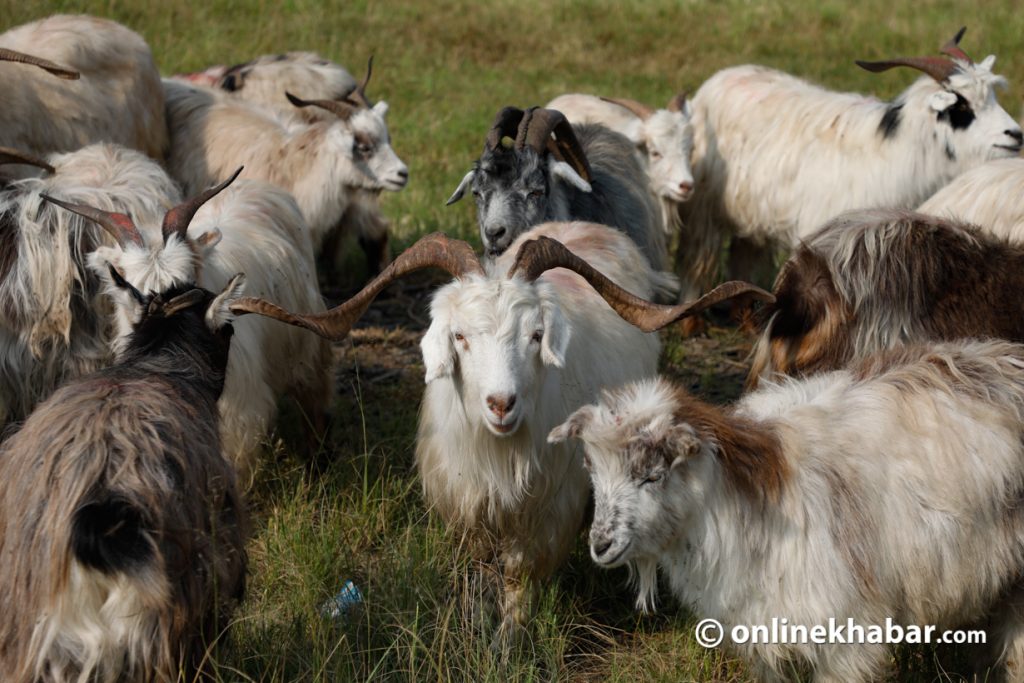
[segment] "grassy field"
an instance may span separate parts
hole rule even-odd
[[[166,74],[293,49],[316,50],[360,73],[368,55],[377,56],[370,97],[389,100],[393,145],[411,168],[410,186],[384,200],[399,245],[435,229],[476,240],[472,201],[447,208],[443,204],[481,148],[490,119],[501,106],[540,104],[562,92],[587,91],[664,103],[678,90],[694,91],[707,76],[728,65],[750,62],[772,65],[834,87],[892,96],[917,76],[905,69],[877,76],[854,67],[853,59],[932,53],[962,25],[969,25],[962,46],[977,59],[994,52],[1010,84],[1001,101],[1014,117],[1021,112],[1024,15],[1012,0],[890,2],[694,0],[513,2],[270,0],[38,2],[0,0],[5,27],[57,12],[85,12],[117,19],[145,35]],[[665,596],[657,616],[636,614],[623,572],[599,572],[587,557],[582,535],[574,558],[543,591],[533,629],[533,648],[506,660],[488,651],[488,636],[466,616],[473,568],[454,536],[425,509],[413,465],[412,448],[423,375],[417,345],[425,314],[425,291],[382,301],[347,343],[338,346],[337,390],[331,434],[321,448],[327,471],[310,477],[297,429],[302,417],[288,404],[250,497],[254,523],[248,596],[229,633],[212,653],[223,681],[518,681],[751,680],[742,666],[721,652],[702,649],[692,638],[693,619]],[[663,369],[701,394],[723,401],[738,396],[749,340],[735,331],[714,329],[709,337],[687,340],[666,333]],[[965,654],[906,648],[896,654],[894,681],[951,680],[945,671]],[[338,619],[323,618],[318,608],[348,580],[353,580],[364,596],[363,606]]]

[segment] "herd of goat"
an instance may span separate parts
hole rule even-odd
[[[977,666],[996,666],[1007,680],[1024,681],[1024,306],[1014,295],[1024,269],[1024,134],[995,98],[994,56],[976,64],[959,46],[963,29],[934,56],[857,63],[872,72],[907,66],[923,74],[892,102],[828,90],[763,66],[737,66],[715,73],[689,100],[680,93],[662,110],[631,100],[568,93],[539,108],[499,110],[478,157],[447,202],[473,194],[484,252],[441,234],[427,235],[391,260],[380,193],[405,187],[409,170],[391,147],[384,103],[368,99],[372,59],[362,80],[312,53],[290,53],[163,79],[142,37],[111,20],[53,15],[0,36],[0,428],[0,613],[0,671],[12,682],[173,681],[203,673],[205,646],[220,636],[245,588],[248,526],[245,493],[284,394],[298,400],[313,430],[322,430],[332,390],[332,349],[387,285],[420,268],[441,268],[453,278],[434,292],[421,348],[426,382],[414,451],[424,496],[433,512],[472,540],[473,551],[497,576],[495,643],[507,648],[528,632],[534,590],[566,561],[594,500],[589,550],[597,565],[631,567],[643,609],[654,607],[660,572],[679,601],[724,624],[825,624],[828,619],[985,627],[990,641]],[[712,406],[657,375],[661,328],[722,305],[749,312],[758,329],[747,393],[732,407]],[[758,643],[738,649],[759,677],[773,681],[801,669],[820,681],[869,681],[884,672],[892,656],[884,643],[835,646]],[[348,235],[359,239],[374,278],[354,297],[327,311],[317,273],[334,268]],[[778,247],[792,250],[770,293],[750,283],[770,269]]]

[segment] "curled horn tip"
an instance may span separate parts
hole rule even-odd
[[[287,91],[285,91],[285,95],[291,104],[297,107],[302,108],[309,106],[311,103],[298,97]]]

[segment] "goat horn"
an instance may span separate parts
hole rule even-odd
[[[591,183],[592,177],[589,163],[570,123],[562,113],[556,110],[541,108],[532,108],[526,112],[520,125],[516,140],[516,149],[522,149],[525,145],[540,153],[546,149],[559,160],[569,163],[584,180]]]
[[[687,91],[681,91],[674,96],[669,102],[667,106],[668,111],[676,113],[684,111],[687,95]]]
[[[245,167],[241,166],[227,180],[182,203],[168,211],[165,215],[162,224],[162,233],[165,244],[172,234],[178,234],[180,238],[184,240],[191,221],[201,206],[218,194],[228,186],[237,178]]]
[[[973,60],[959,47],[959,43],[966,31],[966,25],[957,32],[953,38],[940,48],[941,52],[954,58],[963,61],[968,64],[973,64]]]
[[[288,100],[295,106],[301,108],[313,106],[326,110],[337,116],[343,120],[348,120],[363,105],[347,98],[358,90],[355,86],[346,92],[347,93],[337,100],[324,99],[310,100],[304,100],[286,91],[285,94]]]
[[[41,159],[18,151],[7,147],[0,147],[0,165],[7,164],[23,164],[35,166],[44,170],[51,174],[55,172],[54,167]]]
[[[524,110],[514,107],[506,107],[499,111],[493,122],[486,139],[486,148],[490,150],[496,149],[500,146],[501,140],[505,137],[515,138],[517,129],[525,114]]]
[[[120,247],[124,249],[130,244],[145,248],[145,242],[130,216],[125,214],[107,211],[85,205],[68,203],[49,196],[45,194],[40,194],[43,199],[94,222],[104,229],[113,237]]]
[[[80,72],[59,65],[51,61],[8,49],[4,48],[0,48],[0,61],[8,61],[33,65],[39,67],[60,78],[68,80],[78,80],[80,77]]]
[[[869,71],[877,73],[896,67],[905,66],[922,71],[940,83],[946,82],[952,74],[960,68],[956,63],[948,59],[939,57],[911,57],[880,61],[870,61],[856,60],[857,65]]]
[[[361,105],[367,108],[372,108],[373,105],[366,95],[366,88],[372,74],[372,68],[374,57],[372,54],[368,60],[366,74],[363,80],[356,88],[354,92]]]
[[[773,295],[749,283],[734,281],[724,283],[695,301],[674,306],[658,305],[630,293],[613,282],[556,240],[543,236],[523,244],[509,273],[509,277],[520,272],[528,281],[532,281],[548,270],[555,268],[566,268],[580,274],[602,296],[619,316],[645,332],[655,331],[683,318],[697,314],[720,302],[739,297],[747,297],[764,302],[774,302]]]
[[[201,289],[195,288],[190,290],[171,299],[165,303],[158,297],[153,299],[150,303],[149,310],[149,314],[154,314],[159,311],[164,317],[169,317],[181,311],[201,303],[206,298],[204,293]]]
[[[429,267],[441,268],[460,279],[469,274],[484,275],[484,270],[471,246],[466,242],[450,238],[441,233],[432,233],[419,240],[399,255],[384,271],[346,302],[323,313],[309,314],[294,314],[273,303],[254,297],[240,298],[230,305],[230,310],[237,315],[255,313],[310,330],[322,337],[335,341],[342,340],[380,292],[393,281],[413,271]]]
[[[649,118],[654,114],[655,110],[648,106],[635,100],[624,98],[617,98],[601,97],[602,100],[617,105],[626,109],[641,119],[645,120]]]

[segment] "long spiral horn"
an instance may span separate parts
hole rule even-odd
[[[555,268],[566,268],[579,274],[602,296],[619,316],[645,332],[653,332],[681,319],[695,315],[721,302],[736,298],[746,298],[767,303],[774,302],[774,295],[749,283],[737,281],[726,282],[694,301],[674,306],[659,305],[634,295],[613,282],[556,240],[543,236],[523,244],[509,273],[509,278],[518,273],[529,281],[533,281],[546,271]]]
[[[483,275],[484,271],[478,258],[469,244],[463,241],[450,238],[441,233],[432,233],[420,239],[396,258],[384,271],[346,302],[323,313],[307,314],[296,314],[268,301],[254,297],[240,298],[230,305],[230,310],[237,315],[255,313],[312,331],[322,337],[335,341],[344,339],[378,294],[393,281],[411,272],[430,267],[442,268],[458,279],[472,274]]]

